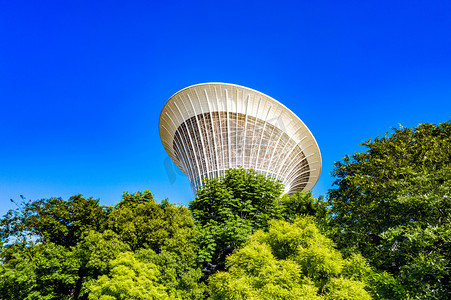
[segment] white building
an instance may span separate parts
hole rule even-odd
[[[318,180],[321,169],[321,155],[317,144],[312,134],[302,121],[292,112],[282,104],[270,97],[255,90],[237,85],[221,83],[206,83],[188,87],[173,95],[164,106],[160,116],[159,125],[161,139],[167,152],[176,165],[187,175],[194,192],[196,186],[201,185],[203,177],[211,178],[223,176],[226,169],[238,167],[251,168],[262,174],[281,180],[285,186],[284,193],[290,194],[299,191],[312,189]]]

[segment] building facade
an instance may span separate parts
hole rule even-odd
[[[299,191],[312,189],[319,177],[321,169],[321,155],[317,144],[312,134],[302,121],[292,112],[282,104],[269,96],[252,89],[232,84],[218,83],[206,83],[188,87],[176,93],[167,101],[160,115],[159,126],[161,140],[167,152],[176,165],[187,175],[193,191],[201,184],[203,179],[223,176],[228,168],[242,167],[247,169],[251,168],[262,174],[282,181],[285,187],[284,193],[292,194]]]

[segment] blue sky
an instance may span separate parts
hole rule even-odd
[[[316,138],[322,153],[323,172],[313,193],[324,196],[332,186],[331,169],[344,155],[365,150],[359,143],[382,134],[399,124],[409,127],[424,123],[448,122],[451,111],[451,2],[447,1],[118,1],[0,1],[0,216],[14,206],[9,199],[20,200],[19,194],[31,200],[53,197],[67,198],[80,193],[87,197],[99,198],[102,205],[115,205],[124,191],[151,190],[159,201],[167,197],[172,202],[187,204],[192,198],[188,180],[169,161],[158,134],[158,120],[161,109],[171,95],[189,85],[206,82],[226,82],[247,86],[269,95],[283,103],[301,118]]]

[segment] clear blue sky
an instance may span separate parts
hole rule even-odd
[[[316,138],[322,153],[323,167],[321,177],[314,191],[316,195],[325,195],[332,184],[331,172],[334,163],[345,155],[364,150],[358,143],[384,133],[399,124],[409,127],[424,123],[448,122],[451,111],[451,1],[223,1],[12,1],[0,0],[0,216],[13,206],[9,199],[19,200],[19,194],[33,200],[55,196],[65,198],[78,193],[100,199],[102,205],[115,205],[124,191],[152,190],[158,200],[168,197],[171,202],[187,204],[192,198],[188,180],[173,168],[159,138],[158,120],[161,109],[172,93],[193,84],[213,81],[239,84],[261,91],[282,102],[303,120]]]

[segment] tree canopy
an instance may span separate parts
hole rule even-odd
[[[282,186],[280,182],[274,181],[252,170],[239,169],[228,169],[224,178],[205,179],[203,187],[197,189],[197,197],[191,202],[189,207],[192,211],[195,219],[198,223],[200,235],[199,243],[201,248],[200,259],[207,262],[206,268],[211,269],[210,272],[214,272],[219,269],[223,269],[226,255],[231,254],[233,250],[241,246],[255,230],[267,227],[268,221],[279,216],[279,211],[277,203],[282,191]]]
[[[67,201],[57,198],[23,202],[18,209],[11,211],[0,221],[1,235],[4,244],[0,253],[0,299],[102,299],[155,299],[165,297],[184,299],[198,299],[203,296],[204,284],[199,282],[202,274],[201,269],[196,267],[197,244],[193,218],[187,207],[174,205],[165,200],[158,205],[150,191],[131,193],[125,193],[122,200],[114,207],[104,207],[91,198],[86,199],[79,195],[72,197]],[[124,274],[135,274],[128,279],[124,280]]]
[[[326,199],[313,197],[311,192],[282,195],[282,184],[254,171],[241,168],[227,170],[224,177],[205,181],[188,207],[172,204],[168,200],[156,201],[150,191],[125,193],[115,206],[101,206],[97,200],[76,195],[66,200],[55,198],[19,202],[17,209],[9,211],[0,221],[0,299],[36,299],[40,300],[61,299],[81,300],[104,299],[402,299],[448,299],[451,295],[451,279],[451,121],[437,125],[423,124],[416,127],[395,129],[384,136],[365,142],[366,151],[348,156],[336,163],[333,173],[335,182]]]
[[[283,186],[280,181],[273,180],[251,169],[236,168],[227,170],[223,178],[206,179],[203,186],[197,190],[197,197],[190,204],[190,208],[198,225],[200,253],[199,258],[206,263],[205,267],[209,273],[224,269],[226,256],[230,254],[246,242],[251,234],[259,229],[264,230],[268,228],[269,221],[273,219],[292,219],[298,216],[313,215],[324,221],[326,214],[326,203],[320,199],[314,199],[311,193],[297,193],[293,195],[282,195]]]
[[[13,238],[17,238],[25,241],[33,239],[42,242],[53,242],[63,246],[75,246],[81,239],[84,233],[89,230],[103,231],[106,225],[106,221],[110,212],[110,208],[100,206],[99,201],[91,198],[85,199],[80,195],[76,195],[67,200],[56,198],[44,199],[36,201],[23,201],[18,204],[18,209],[14,210],[10,210],[0,222],[1,230],[1,237],[3,241]]]
[[[395,129],[384,136],[363,143],[367,151],[344,157],[343,161],[337,162],[332,174],[336,179],[334,183],[336,187],[328,192],[333,214],[332,225],[336,233],[335,238],[341,247],[351,252],[358,250],[378,268],[392,272],[406,289],[406,293],[411,297],[440,299],[449,298],[451,291],[450,273],[451,269],[451,163],[451,121],[437,125],[423,124],[416,127]]]
[[[213,299],[344,299],[372,299],[371,293],[380,297],[377,285],[390,285],[395,281],[387,274],[377,274],[369,265],[362,256],[357,255],[344,259],[331,240],[324,236],[315,225],[311,217],[295,219],[293,223],[281,220],[272,220],[267,233],[260,230],[255,233],[244,247],[235,251],[232,255],[228,256],[226,261],[227,271],[221,271],[213,275],[210,279],[210,286]],[[390,293],[391,300],[397,296]]]

